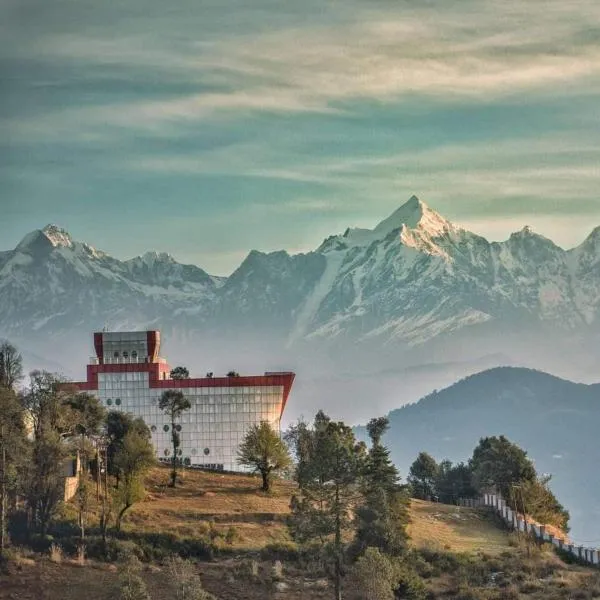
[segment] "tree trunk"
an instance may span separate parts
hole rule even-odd
[[[342,600],[341,577],[342,579],[341,548],[342,543],[341,536],[341,519],[339,501],[339,487],[336,483],[335,500],[335,571],[334,576],[335,596],[336,600]]]
[[[121,522],[123,517],[125,513],[131,506],[132,505],[128,504],[120,511],[117,517],[115,526],[118,533],[120,531],[121,527]]]
[[[4,428],[2,425],[2,453],[1,457],[2,465],[2,470],[0,484],[0,555],[3,554],[6,543],[6,478],[5,474],[6,470],[6,451],[3,436]]]
[[[262,481],[262,491],[266,492],[270,491],[270,479],[269,475],[270,475],[268,471],[264,470],[265,471],[261,471]]]
[[[173,419],[171,422],[172,443],[173,447],[172,468],[171,475],[171,487],[176,487],[177,471],[177,440],[175,428],[175,423]]]

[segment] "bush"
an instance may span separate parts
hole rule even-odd
[[[225,541],[228,545],[232,545],[236,540],[238,538],[238,534],[236,529],[234,526],[230,526],[227,530],[225,537]]]
[[[252,559],[243,559],[236,568],[236,572],[239,577],[243,579],[255,580],[259,579],[260,573],[260,568],[259,564],[256,560]]]
[[[283,580],[283,572],[284,574],[283,566],[282,562],[280,560],[276,560],[273,565],[272,570],[272,580],[275,581],[279,581]]]
[[[270,543],[261,550],[261,557],[265,560],[278,560],[288,562],[294,562],[299,560],[300,556],[300,552],[297,545],[294,542],[285,541],[281,542]]]
[[[194,566],[189,560],[185,560],[178,556],[172,556],[168,559],[166,564],[173,590],[173,597],[177,600],[214,600],[214,597],[203,589],[200,578],[196,571]]]
[[[358,597],[364,600],[394,600],[395,595],[394,590],[396,586],[396,575],[394,567],[389,557],[376,548],[367,548],[364,554],[357,561],[353,567],[348,583],[350,588],[358,593]]]
[[[397,596],[411,600],[425,600],[427,597],[427,591],[424,583],[414,568],[405,562],[400,562],[395,567],[395,574],[396,584],[395,591]]]
[[[144,580],[140,577],[141,565],[139,561],[135,556],[124,554],[122,558],[121,565],[119,570],[120,588],[120,600],[151,600]]]
[[[63,553],[61,546],[53,542],[50,546],[49,553],[51,562],[58,563],[62,563]]]

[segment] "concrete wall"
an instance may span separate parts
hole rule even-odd
[[[541,542],[550,543],[557,548],[570,553],[576,558],[591,565],[600,566],[600,550],[597,548],[587,548],[580,546],[573,546],[565,535],[561,538],[555,537],[548,533],[545,526],[530,521],[526,522],[522,515],[518,514],[508,507],[505,500],[499,494],[485,494],[477,499],[459,499],[458,504],[465,507],[476,507],[481,506],[490,508],[503,519],[507,526],[512,530],[517,530],[524,533],[527,532]]]

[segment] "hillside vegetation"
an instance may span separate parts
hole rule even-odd
[[[576,384],[537,371],[513,368],[500,368],[490,370],[467,378],[446,389],[431,394],[415,404],[404,407],[389,414],[390,428],[385,439],[395,463],[403,474],[407,474],[416,448],[425,450],[438,460],[448,459],[454,462],[467,461],[481,437],[503,435],[527,450],[539,473],[552,473],[550,487],[571,514],[571,533],[574,540],[600,540],[600,528],[593,516],[600,508],[596,498],[600,497],[600,479],[589,475],[597,471],[597,453],[591,451],[587,441],[596,439],[600,424],[600,386]]]
[[[285,523],[294,486],[291,482],[277,481],[269,494],[261,493],[259,477],[186,471],[179,486],[173,489],[167,486],[169,470],[160,466],[152,470],[146,482],[148,492],[144,501],[134,507],[124,521],[120,544],[131,548],[133,541],[142,548],[197,539],[212,540],[210,557],[196,563],[205,588],[217,597],[256,600],[260,598],[321,600],[332,596],[327,579],[310,568],[310,557],[301,554],[290,540]],[[581,567],[565,564],[549,550],[533,547],[528,551],[489,514],[482,511],[414,500],[410,509],[411,560],[423,578],[429,598],[497,599],[506,598],[544,599],[593,598],[600,595],[600,573]],[[0,578],[0,596],[1,600],[76,599],[84,597],[105,600],[117,598],[119,557],[112,562],[89,560],[83,568],[68,551],[59,559],[23,551],[13,552],[14,558]],[[170,599],[167,571],[158,551],[144,566],[142,576],[155,600]],[[67,506],[64,517],[65,523],[74,518],[73,506]],[[345,597],[359,599],[347,588]]]

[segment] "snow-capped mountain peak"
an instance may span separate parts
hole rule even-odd
[[[333,236],[326,239],[318,250],[320,252],[336,251],[359,246],[368,246],[375,242],[382,241],[394,232],[398,232],[402,243],[408,246],[433,249],[433,254],[444,254],[431,240],[442,236],[450,232],[457,231],[457,227],[429,207],[414,194],[406,203],[401,206],[373,229],[357,228],[348,228],[343,235]]]
[[[144,263],[149,267],[151,267],[158,263],[174,263],[176,262],[170,254],[164,252],[148,251],[143,254],[136,259]]]
[[[65,230],[53,224],[49,224],[41,230],[42,232],[54,247],[62,246],[65,247],[73,247],[73,241],[69,233]]]
[[[455,229],[455,226],[429,207],[416,196],[413,195],[405,204],[400,207],[391,215],[380,223],[373,231],[374,236],[377,240],[385,237],[393,231],[400,229],[404,227],[413,230],[417,229],[430,237],[437,237],[447,232]]]

